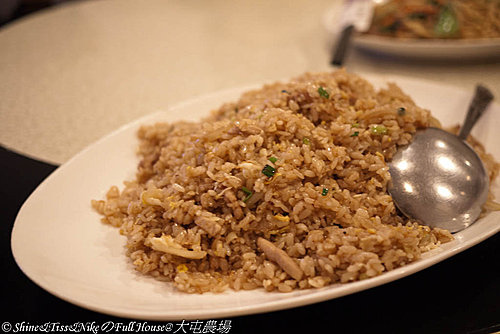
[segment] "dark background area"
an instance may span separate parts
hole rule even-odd
[[[78,0],[0,0],[0,27],[5,24],[6,24],[31,13],[56,5],[73,1],[80,1]]]
[[[214,320],[231,320],[230,333],[298,333],[317,333],[321,332],[340,333],[465,333],[476,334],[500,332],[500,233],[483,242],[445,261],[403,279],[351,295],[329,301],[292,309],[261,314]],[[90,311],[71,304],[53,296],[39,287],[23,274],[16,264],[10,248],[10,236],[17,213],[29,195],[57,166],[37,161],[12,152],[0,146],[0,197],[2,201],[0,232],[1,270],[4,275],[1,294],[1,324],[7,321],[13,324],[24,321],[33,324],[51,323],[71,324],[77,322],[96,322],[100,324],[110,321],[127,323],[135,319],[122,319]],[[34,12],[66,1],[19,1],[7,11],[7,1],[0,0],[0,26]],[[196,332],[185,326],[185,333]],[[172,332],[179,328],[174,326]]]

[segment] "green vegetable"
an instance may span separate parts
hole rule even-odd
[[[352,126],[353,128],[357,128],[361,125],[357,122],[355,123],[353,123]]]
[[[303,139],[303,143],[307,145],[310,145],[310,141],[309,138],[305,137]]]
[[[357,137],[359,135],[359,131],[355,131],[352,135],[351,133],[351,137]]]
[[[385,126],[381,125],[376,125],[378,126],[374,126],[371,130],[373,134],[379,135],[383,135],[387,133],[387,128]]]
[[[243,200],[244,204],[245,203],[253,196],[253,192],[247,188],[246,187],[242,187],[241,190],[242,191],[247,195]]]
[[[324,88],[320,86],[318,89],[318,91],[319,95],[323,97],[324,98],[329,99],[329,94]]]
[[[403,107],[398,108],[398,112],[397,110],[399,116],[404,116],[406,113],[406,109]]]
[[[241,186],[241,189],[244,193],[248,195],[253,193],[252,192],[252,191],[247,188],[243,186],[242,188]]]
[[[459,25],[458,20],[452,8],[448,5],[443,7],[440,13],[436,24],[434,28],[434,32],[437,37],[442,38],[446,38],[455,37],[459,30]]]
[[[321,195],[324,196],[326,196],[328,193],[329,189],[327,188],[323,188],[322,191]]]
[[[270,178],[271,177],[273,177],[276,171],[276,169],[275,168],[271,166],[266,164],[261,172],[265,175]]]
[[[269,160],[269,161],[273,163],[276,163],[277,159],[276,157],[271,157],[267,159]]]
[[[286,90],[283,90],[280,92],[285,93],[290,93]]]

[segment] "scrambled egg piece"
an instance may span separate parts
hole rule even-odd
[[[205,251],[197,250],[189,250],[181,246],[181,245],[174,241],[172,237],[168,235],[163,235],[160,237],[155,237],[150,239],[152,249],[181,257],[191,259],[201,259],[205,257],[207,253]]]

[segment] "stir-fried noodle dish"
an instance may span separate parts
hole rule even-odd
[[[135,270],[173,284],[180,292],[197,293],[262,288],[268,291],[288,292],[297,289],[320,288],[332,284],[368,279],[417,260],[426,252],[454,239],[448,231],[422,225],[403,216],[397,209],[386,189],[390,178],[387,164],[400,146],[408,144],[417,130],[439,124],[429,111],[418,106],[395,83],[379,90],[360,77],[341,70],[327,73],[308,73],[284,83],[266,85],[260,89],[244,93],[236,102],[228,102],[199,122],[160,123],[141,127],[138,132],[140,160],[135,178],[124,182],[124,187],[112,186],[102,200],[92,200],[92,205],[102,216],[102,222],[116,227],[127,237],[126,252]],[[478,142],[471,142],[485,164],[493,181],[500,167]],[[483,212],[499,209],[491,194]]]
[[[390,0],[381,2],[375,9],[371,26],[368,33],[378,35],[406,38],[422,38],[459,39],[500,38],[500,0]]]

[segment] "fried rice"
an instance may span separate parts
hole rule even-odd
[[[397,85],[389,83],[386,88],[378,90],[359,76],[341,70],[327,73],[308,73],[284,83],[278,82],[243,94],[238,101],[224,104],[200,122],[161,123],[142,126],[138,132],[140,161],[135,180],[125,181],[121,190],[116,186],[111,187],[103,200],[92,200],[92,206],[103,216],[102,221],[116,227],[127,237],[126,253],[137,271],[174,284],[178,290],[189,293],[220,292],[229,289],[237,290],[263,288],[268,291],[290,292],[296,289],[320,288],[328,285],[367,279],[418,260],[423,253],[454,239],[448,231],[422,225],[405,217],[399,212],[387,190],[390,177],[387,164],[399,146],[408,144],[418,129],[440,125],[427,110],[419,107]],[[473,145],[486,163],[492,180],[500,167],[478,142]]]

